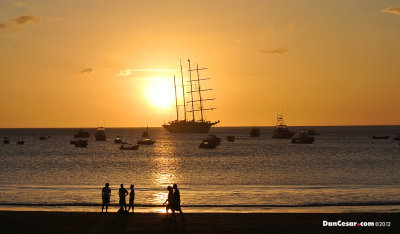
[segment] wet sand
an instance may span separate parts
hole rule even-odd
[[[53,212],[19,211],[0,211],[0,221],[1,229],[0,233],[133,233],[246,233],[400,233],[400,213],[308,213],[304,214],[294,213],[189,213],[185,214],[185,222],[181,221],[181,217],[178,213],[176,222],[165,218],[165,214],[153,213],[141,213],[122,215],[114,213],[105,214],[90,212]],[[331,222],[341,221],[368,222],[390,222],[391,227],[323,227],[323,220]]]

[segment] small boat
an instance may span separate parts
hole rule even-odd
[[[148,126],[147,128],[144,132],[143,130],[142,136],[143,138],[137,142],[137,144],[142,145],[152,145],[156,142],[155,141],[149,138],[148,139],[149,133]]]
[[[129,143],[122,141],[122,139],[118,136],[114,139],[114,143],[119,144],[129,144]]]
[[[292,140],[291,142],[295,144],[312,144],[314,141],[314,137],[310,137],[307,132],[306,130],[302,129],[300,133],[300,136],[298,137],[292,138]]]
[[[44,136],[39,136],[39,140],[47,140],[48,138]]]
[[[24,144],[24,140],[21,138],[19,138],[17,142],[18,145],[23,145]]]
[[[122,139],[118,136],[114,139],[114,143],[118,144],[122,143]]]
[[[234,142],[235,140],[235,136],[227,136],[227,141],[230,142]]]
[[[107,137],[105,133],[105,128],[103,127],[98,127],[97,131],[95,135],[96,141],[106,141],[107,139]]]
[[[84,140],[80,139],[75,141],[74,142],[75,147],[87,147],[88,143],[88,140]]]
[[[273,139],[290,139],[293,137],[294,133],[295,132],[289,131],[288,126],[284,124],[283,117],[282,115],[278,115],[277,118],[277,124],[276,124],[274,132],[272,136]]]
[[[121,145],[120,148],[120,150],[137,150],[139,147],[139,145],[127,146]]]
[[[8,137],[4,137],[3,142],[5,144],[9,144],[10,142]]]
[[[260,135],[260,129],[255,127],[253,127],[250,132],[250,137],[259,137]]]
[[[90,135],[89,132],[84,131],[81,129],[80,129],[77,134],[74,135],[75,138],[89,138]]]
[[[400,141],[400,136],[398,135],[394,137],[393,140],[398,141]]]
[[[389,139],[390,136],[389,135],[385,136],[380,136],[376,135],[371,138],[373,139]]]
[[[199,148],[206,149],[215,149],[217,145],[216,145],[205,140],[203,140],[203,141],[199,146]]]
[[[222,140],[214,135],[208,135],[202,142],[199,146],[199,148],[209,149],[213,149],[218,145],[219,145],[221,141]]]
[[[136,143],[138,144],[141,145],[139,144],[144,145],[151,145],[155,143],[155,141],[148,138],[145,138],[140,140]]]

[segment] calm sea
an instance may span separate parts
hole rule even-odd
[[[174,183],[179,184],[183,209],[187,212],[391,212],[400,212],[400,148],[399,141],[394,141],[392,137],[400,133],[400,126],[360,126],[356,127],[311,127],[322,134],[316,137],[314,144],[308,145],[291,144],[289,140],[281,140],[271,139],[273,127],[261,127],[261,138],[249,138],[250,127],[213,127],[210,132],[223,139],[221,143],[216,149],[198,149],[199,144],[206,134],[171,134],[161,128],[150,128],[150,136],[157,142],[151,146],[142,146],[136,151],[121,151],[113,141],[116,136],[122,137],[124,141],[134,143],[139,140],[143,129],[137,128],[107,128],[108,141],[104,142],[95,142],[94,137],[95,129],[89,129],[90,135],[88,148],[77,148],[69,143],[78,129],[0,129],[0,137],[10,137],[10,144],[0,144],[0,210],[51,210],[74,211],[99,211],[101,202],[101,189],[107,181],[112,187],[111,211],[116,211],[118,202],[117,189],[122,182],[127,187],[133,183],[136,188],[136,210],[146,212],[158,212],[164,210],[162,205],[167,195],[166,187]],[[391,135],[388,140],[373,140],[372,135]],[[236,142],[226,142],[227,135],[236,135]],[[25,139],[25,145],[16,145],[18,137]],[[40,141],[38,136],[51,136],[48,140]],[[291,129],[299,130],[300,126]]]

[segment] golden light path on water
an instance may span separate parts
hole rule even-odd
[[[155,148],[157,157],[153,158],[154,170],[152,170],[152,176],[154,183],[155,187],[162,187],[164,191],[153,194],[150,202],[153,204],[162,204],[166,201],[168,194],[167,187],[172,185],[177,182],[177,176],[176,172],[179,171],[179,159],[175,156],[176,150],[176,146],[170,141],[159,142],[160,145],[161,143],[161,147]],[[165,208],[158,208],[156,212],[160,212],[165,213]]]

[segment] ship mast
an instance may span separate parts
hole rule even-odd
[[[200,107],[201,117],[201,122],[205,121],[204,120],[203,115],[203,109],[202,98],[201,93],[200,80],[199,71],[198,64],[196,64],[197,66],[196,65],[197,77],[198,84],[199,98]]]
[[[220,121],[211,122],[206,120],[206,111],[212,110],[216,109],[212,107],[207,107],[205,102],[208,101],[215,100],[215,98],[209,98],[201,92],[211,91],[213,89],[204,88],[204,84],[200,84],[204,80],[208,80],[211,78],[200,78],[200,72],[208,68],[199,68],[198,63],[192,71],[190,59],[187,59],[189,68],[187,71],[189,72],[189,78],[185,82],[183,75],[183,70],[182,63],[180,60],[181,72],[182,91],[182,95],[184,110],[184,116],[180,116],[181,120],[179,120],[179,107],[178,94],[177,81],[176,75],[174,75],[175,104],[176,108],[176,121],[171,121],[167,124],[162,125],[167,131],[174,133],[207,133],[211,126],[219,123]],[[185,89],[185,83],[190,81],[190,90]],[[197,72],[197,79],[195,74],[193,78],[192,78],[192,72]],[[186,100],[186,95],[190,92],[190,96]],[[196,116],[195,111],[201,112]],[[191,116],[186,112],[192,112],[192,116]],[[191,108],[187,107],[191,104]]]
[[[176,87],[176,83],[175,74],[174,76],[174,84],[175,92],[176,106],[176,111],[177,121],[179,121],[178,108],[177,93]]]
[[[202,96],[202,92],[205,91],[209,91],[213,89],[201,89],[201,80],[206,80],[211,79],[209,78],[203,78],[201,79],[199,73],[200,70],[205,70],[208,68],[199,68],[197,63],[197,65],[196,68],[192,70],[191,71],[190,62],[188,59],[189,63],[189,69],[190,75],[192,71],[196,71],[197,75],[197,79],[192,80],[191,77],[189,83],[190,81],[191,87],[191,91],[187,93],[191,93],[192,97],[192,100],[187,102],[191,102],[192,104],[192,110],[188,112],[191,112],[200,111],[201,118],[201,122],[204,122],[204,111],[207,110],[213,110],[216,108],[204,108],[203,104],[205,100],[206,101],[214,100],[214,98],[210,98],[204,99]],[[194,91],[192,87],[192,83],[194,82],[197,82],[197,90]],[[200,109],[194,109],[194,102],[199,102]],[[194,92],[198,93],[198,100],[193,100],[193,94]]]
[[[186,104],[185,97],[184,82],[183,73],[181,59],[180,61],[181,74],[182,88],[183,101],[184,109],[184,119],[186,122]]]
[[[193,96],[193,87],[192,83],[191,72],[190,59],[188,59],[189,69],[190,85],[190,90],[191,88],[190,94],[191,92],[191,97],[192,113],[192,120],[195,121],[194,105]]]

